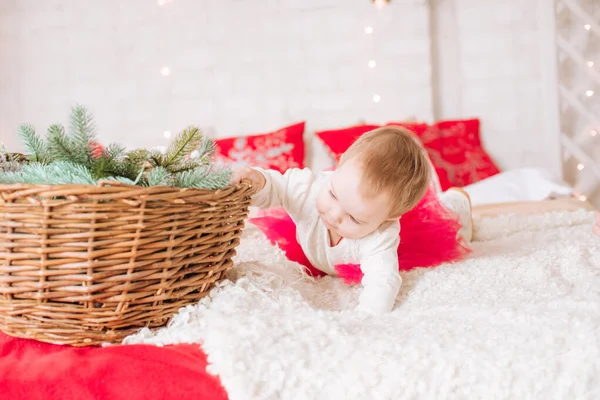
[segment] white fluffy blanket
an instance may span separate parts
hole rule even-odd
[[[152,332],[145,330],[126,339],[126,343],[201,343],[209,358],[211,372],[218,374],[231,399],[320,399],[329,400],[346,399],[600,399],[600,239],[591,234],[592,214],[584,211],[548,213],[536,216],[503,216],[477,221],[474,254],[467,261],[404,273],[403,289],[393,313],[372,318],[352,311],[360,287],[348,287],[335,278],[312,279],[305,277],[257,232],[246,232],[237,257],[237,275],[224,283],[200,304],[182,309],[167,328]]]

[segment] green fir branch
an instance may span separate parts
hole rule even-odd
[[[79,158],[75,153],[75,148],[65,133],[64,126],[57,124],[49,126],[47,134],[48,150],[50,156],[51,162],[60,161],[76,162]]]
[[[133,150],[126,153],[127,162],[140,166],[145,165],[148,161],[150,156],[150,152],[148,150],[144,149],[135,149],[137,150]]]
[[[85,166],[80,165],[65,161],[59,161],[48,164],[43,164],[35,162],[25,165],[19,172],[0,173],[0,183],[14,183],[37,184],[55,185],[70,184],[88,184],[92,185],[97,183]]]
[[[196,169],[175,174],[175,181],[174,186],[186,188],[208,189],[213,190],[225,187],[229,185],[231,181],[232,171],[227,168],[203,166]]]
[[[22,124],[17,128],[17,133],[21,140],[25,145],[30,156],[31,161],[37,162],[46,163],[50,161],[50,157],[48,153],[48,149],[46,144],[43,139],[36,134],[35,129],[32,124]]]
[[[192,159],[197,160],[201,164],[207,165],[207,164],[211,163],[215,155],[217,146],[215,141],[209,137],[203,136],[195,149],[196,153]]]
[[[172,186],[173,182],[173,176],[168,170],[163,167],[155,167],[148,172],[145,177],[147,186]]]
[[[77,105],[72,108],[70,117],[69,132],[69,139],[73,146],[73,151],[77,158],[75,161],[82,164],[89,164],[93,158],[92,153],[89,145],[96,140],[95,130],[96,130],[93,118],[83,106]]]
[[[173,140],[167,149],[166,153],[162,157],[162,163],[159,165],[168,169],[182,162],[191,152],[195,150],[198,144],[201,140],[203,136],[198,127],[190,126],[177,135]]]
[[[100,180],[109,180],[139,186],[171,186],[214,190],[229,186],[231,177],[231,170],[225,167],[213,167],[216,144],[212,139],[205,137],[197,127],[190,126],[176,136],[164,154],[156,150],[139,149],[127,152],[123,146],[112,144],[104,148],[101,154],[94,157],[95,127],[92,117],[83,106],[76,106],[71,110],[69,132],[65,133],[63,126],[57,124],[49,127],[45,140],[36,135],[34,127],[25,123],[19,127],[18,133],[31,154],[26,160],[15,160],[4,150],[0,151],[0,183],[21,183],[58,185],[63,184],[94,184]]]

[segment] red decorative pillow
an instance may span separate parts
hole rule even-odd
[[[340,157],[358,137],[367,132],[380,127],[381,126],[369,124],[371,125],[361,125],[340,129],[316,132],[317,137],[321,140],[334,158],[338,162]],[[424,137],[428,139],[428,143],[433,146],[441,146],[441,142],[437,139],[437,143],[430,133],[429,127],[426,123],[418,122],[395,122],[386,124],[388,125],[401,126],[412,131],[423,141]],[[435,170],[442,187],[449,187],[449,184],[445,178],[446,174],[444,170],[434,165]],[[440,172],[443,175],[439,176]]]
[[[225,138],[216,140],[217,147],[216,162],[246,165],[285,172],[289,168],[304,168],[305,147],[303,138],[305,122],[301,122],[270,133]]]
[[[442,190],[455,186],[462,187],[499,173],[499,169],[482,146],[480,135],[480,123],[479,119],[441,121],[431,125],[421,122],[389,122],[385,126],[402,126],[414,132],[420,139],[427,151],[438,176]],[[360,125],[342,129],[323,131],[315,133],[338,162],[342,153],[359,137],[363,134],[380,126],[376,125]]]
[[[24,339],[13,338],[0,332],[0,392],[5,399],[41,400],[46,399],[109,399],[113,400],[172,399],[227,400],[228,396],[217,377],[206,372],[207,356],[198,344],[182,344],[160,347],[149,345],[119,345],[104,347],[75,347],[55,345]]]
[[[356,139],[365,133],[380,127],[377,125],[372,125],[360,125],[339,129],[315,132],[315,135],[322,141],[336,161],[339,161],[340,156],[345,152]]]
[[[480,134],[480,119],[467,119],[465,120],[450,120],[438,122],[429,129],[433,132],[428,133],[433,139],[427,143],[429,139],[427,136],[421,137],[441,179],[447,181],[448,185],[462,187],[476,182],[499,173],[500,169],[494,162],[482,145]],[[442,184],[443,191],[447,188]]]

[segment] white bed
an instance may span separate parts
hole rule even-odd
[[[419,269],[403,274],[403,289],[393,313],[380,317],[370,317],[352,312],[360,288],[347,286],[331,277],[314,280],[305,276],[255,229],[247,228],[238,251],[235,273],[199,305],[182,309],[170,326],[156,332],[144,331],[127,339],[128,343],[157,343],[198,342],[208,355],[211,371],[218,375],[231,400],[249,399],[600,399],[600,239],[591,234],[593,207],[572,197],[550,199],[536,200],[515,199],[507,204],[484,202],[474,207],[476,225],[473,255],[468,260],[431,269]]]

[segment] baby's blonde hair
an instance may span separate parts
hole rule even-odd
[[[363,172],[362,178],[363,192],[375,195],[384,193],[390,197],[390,218],[397,218],[413,208],[424,197],[430,182],[431,168],[425,151],[416,138],[409,130],[399,127],[383,127],[368,132],[358,138],[341,156],[340,165],[352,159],[357,159],[361,164]]]

